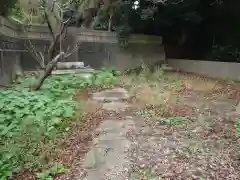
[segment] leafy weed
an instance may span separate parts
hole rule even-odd
[[[168,118],[162,118],[158,120],[159,123],[164,124],[177,124],[190,120],[190,118],[188,117],[170,117]]]
[[[72,98],[78,89],[85,88],[91,86],[104,86],[104,87],[116,82],[116,78],[111,71],[101,70],[93,75],[91,78],[83,78],[80,74],[62,75],[55,75],[48,78],[42,87],[40,91],[34,92],[29,92],[29,85],[34,78],[35,77],[28,77],[20,80],[10,88],[4,91],[0,91],[0,176],[3,180],[24,168],[31,168],[36,169],[42,166],[41,153],[45,144],[59,135],[69,129],[69,119],[76,119],[76,110],[79,104],[79,103],[73,100]]]
[[[49,169],[40,173],[37,173],[37,178],[40,180],[53,180],[54,176],[58,175],[56,174],[64,173],[68,171],[69,170],[65,168],[62,164],[58,163],[57,163]]]

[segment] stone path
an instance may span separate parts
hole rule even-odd
[[[113,118],[104,120],[102,124],[100,124],[95,133],[100,134],[93,140],[90,151],[86,155],[83,166],[87,171],[87,175],[84,180],[120,180],[125,180],[128,175],[128,170],[130,169],[131,163],[128,159],[128,153],[131,149],[133,144],[130,140],[126,138],[127,132],[135,130],[135,124],[132,116],[124,116],[121,120],[117,120]],[[122,88],[114,88],[116,89],[107,90],[100,92],[94,93],[92,97],[93,101],[99,101],[103,104],[103,108],[110,111],[115,111],[119,113],[124,112],[129,106],[128,104],[122,101],[129,98],[128,92]]]

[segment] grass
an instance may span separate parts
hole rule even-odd
[[[95,86],[106,87],[116,82],[116,79],[111,71],[103,70],[97,73],[94,73],[92,77],[87,79],[82,77],[81,75],[55,75],[48,78],[39,92],[29,92],[29,85],[34,77],[29,77],[18,80],[11,88],[0,92],[0,175],[1,179],[5,179],[8,177],[13,176],[20,171],[24,169],[29,169],[32,171],[37,171],[50,162],[41,156],[47,145],[54,141],[54,139],[61,138],[61,135],[69,130],[72,120],[74,120],[81,115],[81,106],[80,102],[76,102],[73,97],[79,89],[83,89],[90,86]]]
[[[142,71],[139,73],[134,73],[134,72],[129,75],[127,75],[123,76],[121,80],[123,84],[127,87],[130,93],[131,94],[137,98],[139,104],[147,105],[151,106],[152,105],[156,106],[163,105],[169,102],[171,102],[174,97],[173,91],[180,88],[181,83],[178,77],[179,76],[172,76],[170,77],[161,70],[161,68],[157,68],[152,72],[148,66],[144,65],[142,67]]]

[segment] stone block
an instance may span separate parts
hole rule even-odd
[[[82,62],[58,62],[56,66],[58,70],[59,69],[75,69],[84,68],[84,63]]]

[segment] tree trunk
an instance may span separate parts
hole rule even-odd
[[[21,54],[19,53],[17,53],[16,57],[16,61],[14,65],[15,71],[17,77],[20,76],[20,77],[24,75],[23,68],[22,70],[21,58]]]
[[[111,13],[109,18],[108,25],[108,31],[111,32],[112,30],[112,20],[113,14]]]
[[[51,73],[53,69],[56,65],[59,60],[64,54],[63,52],[60,52],[53,60],[48,63],[45,70],[43,74],[41,74],[39,78],[33,83],[30,89],[33,91],[38,91],[41,87],[42,86],[45,79],[50,75],[51,75]]]

